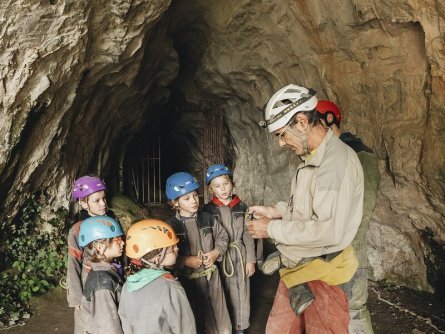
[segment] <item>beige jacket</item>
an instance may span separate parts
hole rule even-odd
[[[349,246],[356,234],[362,218],[363,207],[364,179],[362,167],[356,153],[329,130],[327,134],[315,152],[298,167],[297,174],[292,181],[291,196],[288,202],[280,202],[275,205],[283,219],[273,219],[268,226],[268,234],[274,241],[279,251],[290,260],[297,262],[304,258],[318,256],[335,252],[342,250]]]

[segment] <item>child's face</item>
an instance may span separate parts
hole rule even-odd
[[[179,249],[178,249],[177,245],[174,245],[167,248],[163,261],[160,264],[163,266],[170,266],[175,265],[178,254]]]
[[[117,258],[121,256],[123,252],[123,248],[125,244],[125,243],[122,237],[114,237],[111,242],[104,252],[104,256],[108,259],[112,259]]]
[[[189,193],[178,198],[177,203],[178,201],[179,211],[181,216],[186,217],[190,217],[194,215],[198,210],[199,206],[199,199],[198,195],[196,191],[192,191],[194,192]]]
[[[80,203],[83,209],[87,210],[87,211],[90,216],[101,216],[106,215],[107,211],[107,202],[105,194],[105,191],[100,191],[90,195],[86,198],[85,199],[80,201]]]
[[[233,186],[229,176],[225,175],[223,175],[215,178],[211,181],[209,185],[210,189],[217,198],[221,200],[225,200],[229,199],[232,193]]]

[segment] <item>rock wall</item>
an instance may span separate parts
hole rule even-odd
[[[99,173],[112,182],[131,140],[169,99],[171,91],[179,91],[190,102],[212,99],[224,108],[237,156],[235,175],[238,192],[246,202],[270,204],[279,199],[287,199],[290,179],[299,161],[291,152],[280,150],[274,140],[255,124],[262,116],[261,108],[275,90],[291,82],[315,88],[319,97],[333,100],[340,106],[345,120],[343,128],[359,135],[376,153],[380,161],[382,180],[377,207],[370,226],[370,261],[375,279],[386,279],[413,287],[436,291],[444,273],[445,156],[444,80],[445,60],[445,5],[439,1],[340,1],[202,0],[192,1],[92,1],[35,0],[26,2],[12,1],[0,4],[0,218],[3,223],[11,221],[26,194],[41,191],[51,206],[67,205],[70,185],[74,177],[87,172]],[[190,157],[200,156],[198,152],[190,152]]]
[[[437,287],[443,276],[444,264],[441,260],[445,238],[443,220],[445,211],[444,202],[443,155],[437,153],[444,150],[444,55],[444,5],[437,2],[418,3],[410,1],[331,1],[327,2],[315,1],[201,1],[201,11],[209,27],[208,45],[202,60],[202,64],[193,80],[195,84],[225,103],[232,135],[236,144],[238,156],[235,179],[239,192],[248,203],[270,203],[288,196],[289,180],[299,161],[290,153],[278,149],[272,138],[259,130],[255,123],[262,117],[260,110],[274,91],[291,82],[316,88],[319,97],[333,100],[340,106],[345,120],[343,128],[360,136],[366,144],[374,149],[381,163],[382,184],[369,235],[369,257],[375,279],[386,279],[413,287],[430,290]]]
[[[108,165],[117,162],[125,151],[125,144],[145,123],[151,106],[163,103],[168,99],[169,91],[165,88],[176,75],[178,68],[176,53],[163,31],[154,31],[153,28],[168,8],[171,1],[63,1],[52,0],[48,1],[9,1],[0,3],[0,184],[1,222],[9,221],[16,213],[26,194],[41,191],[53,207],[67,204],[72,181],[77,176],[88,172],[107,177]]]

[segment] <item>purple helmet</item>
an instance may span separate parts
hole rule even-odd
[[[83,176],[74,181],[72,193],[72,197],[75,201],[86,197],[98,191],[107,190],[104,182],[100,178],[91,176]]]

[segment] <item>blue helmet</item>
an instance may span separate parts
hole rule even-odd
[[[219,176],[226,175],[232,175],[232,171],[229,168],[222,164],[215,164],[209,167],[208,168],[206,174],[206,183],[207,185],[215,178]]]
[[[122,228],[118,222],[112,218],[107,216],[94,216],[86,219],[81,223],[78,240],[79,247],[84,247],[90,243],[96,240],[113,238],[124,235]]]
[[[199,184],[195,177],[188,173],[184,172],[179,172],[172,175],[167,179],[166,184],[166,193],[168,200],[175,200],[179,197],[189,193],[198,189],[200,185]]]

